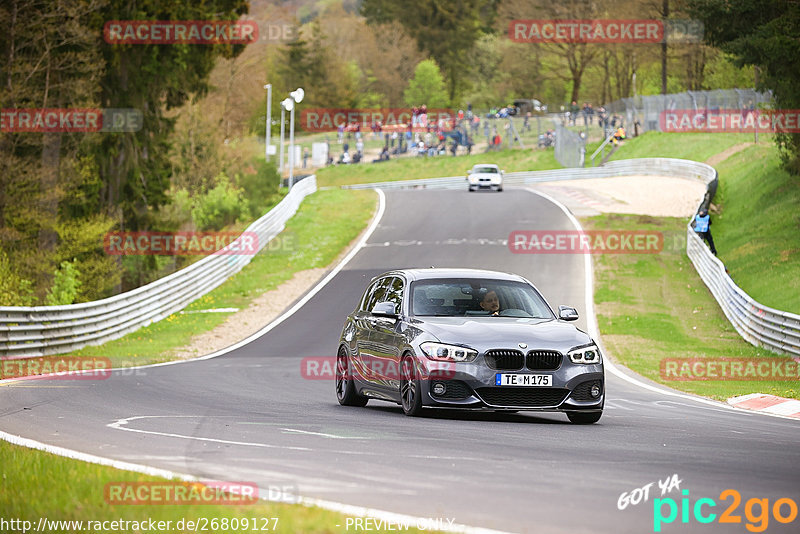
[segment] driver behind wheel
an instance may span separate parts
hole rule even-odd
[[[484,295],[482,299],[479,304],[483,310],[488,312],[492,315],[498,315],[500,305],[498,297],[496,291],[492,290],[488,290]]]

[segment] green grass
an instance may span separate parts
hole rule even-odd
[[[720,213],[712,213],[713,224],[711,228],[720,259],[725,263],[736,283],[758,302],[777,309],[800,314],[800,177],[793,177],[780,168],[780,159],[774,146],[758,144],[735,155],[717,166],[720,176],[720,186],[714,203],[720,206]]]
[[[703,162],[713,156],[741,143],[749,143],[753,141],[753,134],[713,133],[679,133],[647,132],[639,136],[626,140],[610,160],[617,160],[637,158],[658,157],[685,159]],[[600,144],[597,143],[587,148],[587,159]],[[771,146],[771,140],[766,140],[766,136],[761,135],[759,140],[762,144]]]
[[[796,381],[678,381],[662,379],[659,368],[663,358],[763,358],[788,359],[752,345],[741,338],[726,318],[685,254],[685,220],[678,218],[657,218],[645,216],[608,214],[585,219],[584,226],[589,229],[646,230],[662,231],[665,235],[664,250],[658,254],[618,254],[598,255],[593,258],[596,284],[595,300],[598,325],[607,349],[619,361],[643,376],[677,389],[722,400],[755,391],[800,399],[800,383]]]
[[[320,186],[338,186],[350,184],[454,176],[466,176],[468,170],[478,163],[497,163],[505,172],[553,169],[562,167],[555,159],[553,149],[541,149],[511,149],[487,153],[482,152],[459,156],[409,157],[398,158],[382,163],[365,163],[354,165],[341,165],[325,167],[317,171],[317,181]]]
[[[192,303],[184,311],[191,311],[221,308],[244,308],[256,297],[288,280],[298,271],[328,266],[366,226],[371,218],[376,205],[375,193],[370,191],[327,190],[318,192],[306,197],[295,216],[290,220],[276,242],[286,245],[279,247],[267,247],[260,253],[241,271],[216,289]],[[187,345],[193,336],[221,325],[231,313],[205,313],[201,314],[173,314],[165,319],[102,345],[80,349],[63,356],[100,356],[110,358],[114,368],[168,361],[172,359],[171,350]]]
[[[216,505],[109,504],[104,498],[104,488],[108,483],[165,482],[166,479],[148,476],[104,466],[74,460],[0,441],[0,456],[3,460],[0,470],[0,508],[4,520],[18,519],[32,522],[34,530],[40,518],[68,521],[113,521],[117,520],[136,521],[172,521],[170,529],[157,532],[195,532],[191,529],[176,530],[177,521],[184,520],[248,518],[252,525],[253,518],[258,518],[258,529],[242,530],[238,532],[256,532],[267,524],[269,531],[293,533],[324,533],[345,532],[346,516],[319,508],[300,505],[261,501],[252,504]],[[76,532],[80,529],[52,528],[47,532]],[[135,532],[130,528],[105,531]],[[206,531],[226,532],[223,528],[215,528]],[[277,522],[271,519],[266,524],[261,518],[278,518]],[[98,532],[100,529],[83,529]]]

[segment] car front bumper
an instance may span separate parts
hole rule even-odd
[[[491,369],[482,364],[470,363],[450,364],[446,372],[440,371],[424,378],[421,383],[423,406],[472,410],[493,410],[568,412],[594,412],[603,410],[605,394],[604,373],[602,363],[593,365],[573,364],[565,362],[556,371],[502,371]],[[495,379],[497,373],[551,375],[551,386],[496,386]],[[600,386],[600,395],[593,398],[589,392],[593,383]],[[436,385],[446,388],[443,394],[433,393]]]
[[[502,185],[502,177],[486,177],[482,178],[478,177],[470,177],[469,182],[470,187],[486,188],[497,187]]]

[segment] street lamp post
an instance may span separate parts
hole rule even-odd
[[[304,97],[304,91],[301,87],[290,93],[290,99],[286,99],[292,101],[292,105],[290,109],[290,137],[289,170],[289,177],[288,181],[289,189],[293,186],[293,173],[295,161],[294,160],[294,103],[301,103]]]
[[[266,116],[265,129],[265,160],[269,163],[269,151],[271,136],[271,102],[272,84],[267,84],[263,86],[267,91]]]
[[[285,118],[285,110],[286,100],[281,102],[281,125],[280,144],[279,167],[279,172],[282,176],[284,165],[284,140]]]

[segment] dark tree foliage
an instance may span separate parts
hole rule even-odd
[[[707,42],[733,55],[740,65],[755,65],[759,74],[759,89],[772,89],[777,108],[800,110],[800,2],[793,0],[689,0],[689,8],[692,14],[705,23],[705,38]],[[778,134],[776,138],[786,169],[793,174],[800,175],[800,134]]]
[[[104,23],[115,20],[237,20],[248,8],[247,0],[206,0],[198,3],[181,0],[3,0],[0,7],[0,109],[79,108],[133,108],[143,112],[142,130],[132,133],[0,132],[0,245],[6,251],[13,270],[30,280],[39,299],[53,277],[53,270],[64,261],[76,260],[84,278],[82,299],[103,297],[119,276],[112,260],[102,252],[102,235],[111,229],[147,230],[155,213],[166,202],[171,172],[169,157],[174,122],[169,111],[208,91],[208,77],[217,56],[232,57],[244,50],[244,45],[213,44],[108,44],[103,37]]]
[[[216,56],[233,57],[243,50],[245,46],[220,44],[124,45],[115,44],[101,46],[106,69],[101,81],[101,106],[109,108],[134,108],[142,111],[144,126],[140,132],[105,135],[99,144],[100,170],[103,181],[102,199],[110,213],[116,209],[125,230],[140,230],[148,227],[150,211],[166,202],[171,168],[168,156],[174,120],[165,116],[165,111],[181,106],[191,97],[204,95],[208,89],[207,78],[213,67]],[[111,4],[99,14],[95,24],[100,27],[109,20],[235,20],[247,11],[247,2],[243,0],[214,0],[202,2],[186,2],[182,0],[142,0],[136,1],[112,0]]]
[[[478,38],[485,33],[490,33],[497,11],[498,0],[420,0],[409,4],[392,0],[364,0],[362,4],[362,13],[370,23],[383,23],[397,21],[416,42],[420,50],[429,54],[437,63],[445,75],[450,100],[454,101],[459,93],[467,83],[472,63],[470,58]]]

